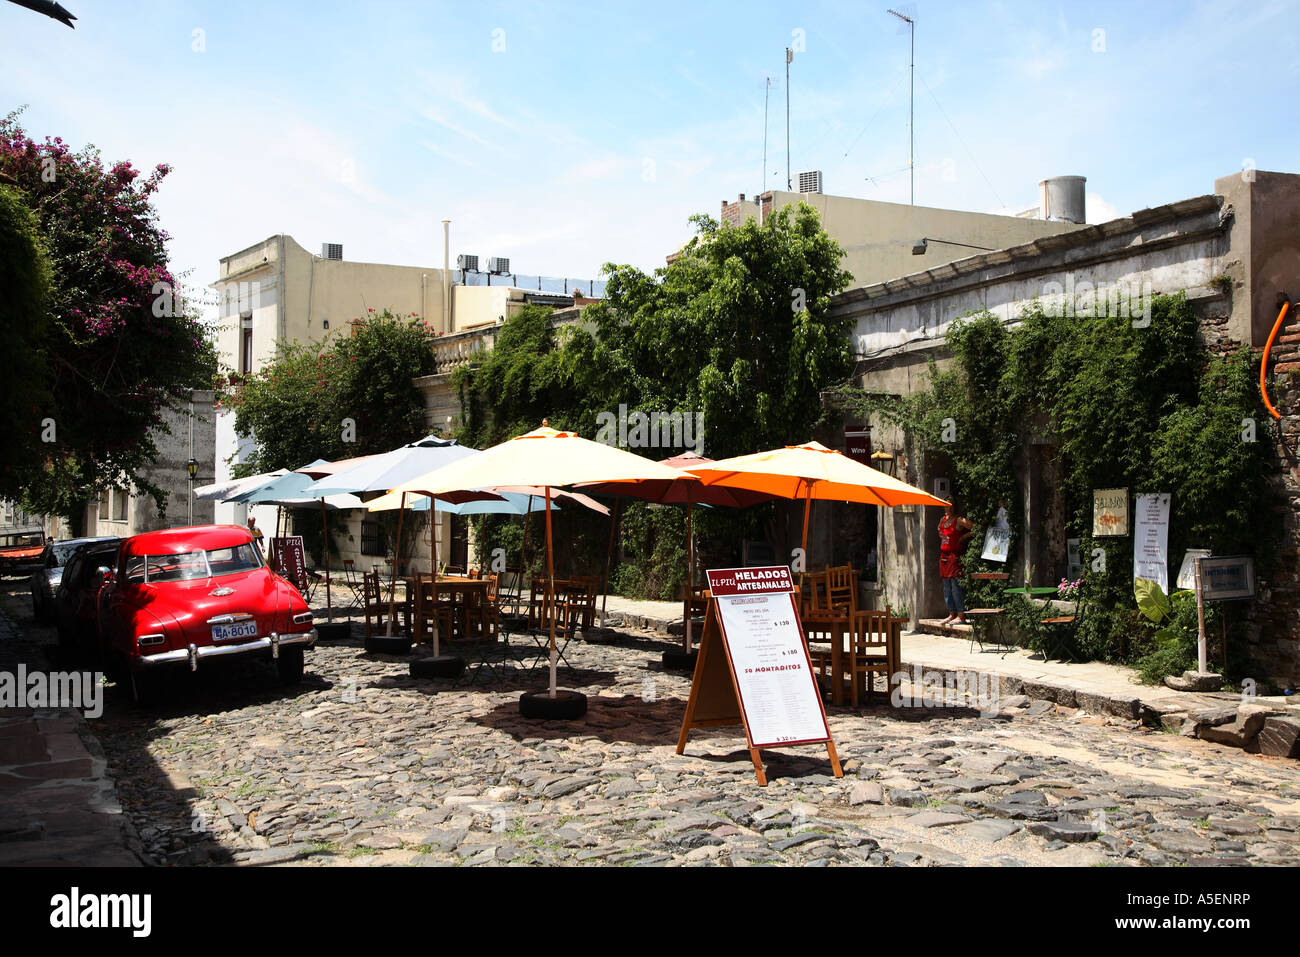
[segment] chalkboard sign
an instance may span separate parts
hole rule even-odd
[[[270,563],[275,570],[298,588],[300,592],[306,592],[307,580],[304,544],[302,536],[275,537],[271,541],[271,552]]]

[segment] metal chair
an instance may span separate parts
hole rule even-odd
[[[342,561],[345,584],[351,593],[351,597],[346,605],[341,606],[342,610],[347,611],[361,607],[364,600],[363,595],[363,584],[357,572],[354,559],[346,559]]]

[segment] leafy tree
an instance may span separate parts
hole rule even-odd
[[[580,427],[595,431],[595,415],[624,403],[636,410],[702,414],[707,455],[720,458],[808,440],[824,418],[819,392],[847,376],[852,367],[850,320],[829,315],[830,298],[847,287],[852,275],[841,267],[843,251],[824,231],[814,208],[801,204],[772,213],[761,226],[753,218],[739,226],[725,226],[702,214],[691,218],[698,232],[669,264],[649,276],[634,267],[608,265],[607,299],[589,308],[563,350],[567,369],[589,398]]]
[[[33,510],[67,515],[77,526],[85,502],[108,486],[127,483],[154,496],[161,513],[165,504],[164,493],[141,475],[156,459],[155,435],[165,430],[164,414],[188,400],[191,388],[209,386],[216,372],[215,348],[209,335],[180,295],[178,281],[167,268],[166,233],[159,227],[152,199],[169,167],[161,165],[145,178],[126,160],[106,168],[93,146],[74,152],[58,137],[39,144],[26,134],[12,113],[0,120],[0,180],[13,184],[37,220],[52,269],[49,309],[52,322],[45,355],[49,397],[33,425],[11,434],[15,443],[42,443],[40,420],[53,419],[55,441],[39,444],[42,466],[13,471],[5,480],[24,487],[26,505]]]
[[[437,337],[424,320],[372,310],[366,319],[353,321],[350,335],[340,335],[308,343],[280,343],[275,360],[221,401],[235,410],[236,433],[257,440],[257,451],[237,469],[242,474],[254,474],[279,468],[296,468],[317,458],[332,460],[387,451],[427,434],[423,397],[411,380],[434,372],[433,344]]]
[[[0,324],[7,350],[6,388],[0,395],[0,430],[9,438],[0,450],[0,495],[17,499],[27,478],[42,465],[41,412],[50,403],[44,352],[50,321],[48,300],[53,281],[49,261],[39,235],[39,225],[35,216],[23,203],[19,192],[0,186],[0,288],[6,292],[0,298]]]
[[[545,417],[552,426],[599,439],[602,414],[616,415],[621,404],[631,413],[677,413],[703,417],[703,451],[715,459],[808,440],[824,417],[819,392],[846,377],[852,367],[848,320],[829,315],[829,298],[846,287],[852,276],[840,266],[843,252],[822,228],[815,210],[804,204],[770,215],[762,225],[723,226],[706,216],[692,217],[697,233],[669,264],[648,274],[632,266],[607,264],[607,298],[585,310],[579,323],[555,329],[546,310],[529,307],[507,320],[482,363],[456,372],[466,419],[458,438],[481,448],[537,427]],[[671,597],[682,578],[684,523],[679,509],[651,509],[638,502],[625,509],[623,543],[630,560],[615,584],[650,597]],[[720,509],[696,513],[697,531],[733,543],[753,536],[770,509],[737,514]],[[602,564],[607,525],[575,509],[561,513],[564,541],[593,541]],[[481,522],[479,539],[497,541],[501,520]]]

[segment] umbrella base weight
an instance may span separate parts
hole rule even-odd
[[[369,653],[374,653],[396,655],[405,655],[411,652],[412,643],[409,636],[370,635],[365,640],[365,650]]]
[[[453,679],[458,677],[465,671],[465,660],[457,656],[447,655],[439,655],[420,658],[410,661],[409,670],[412,678],[442,678]]]
[[[676,671],[693,671],[695,668],[699,650],[693,650],[689,653],[681,649],[671,649],[663,652],[662,661],[664,669]]]
[[[319,640],[348,640],[351,636],[351,624],[347,622],[328,623],[324,622],[317,622],[315,626],[317,631]]]
[[[523,693],[520,698],[520,712],[523,717],[544,720],[575,720],[584,716],[588,709],[587,695],[570,691],[557,691],[555,697],[551,698],[546,690]]]

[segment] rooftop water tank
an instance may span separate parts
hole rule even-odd
[[[1086,222],[1085,199],[1085,190],[1086,176],[1060,176],[1046,179],[1040,182],[1042,198],[1040,215],[1042,219],[1082,224]]]

